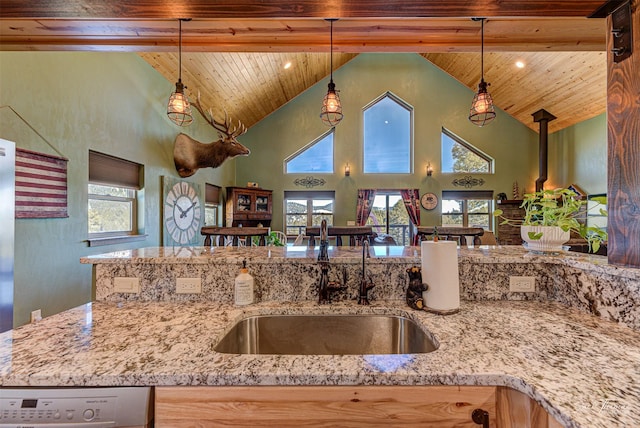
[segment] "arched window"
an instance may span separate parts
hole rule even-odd
[[[412,173],[412,120],[413,108],[391,93],[387,92],[364,108],[364,173]]]

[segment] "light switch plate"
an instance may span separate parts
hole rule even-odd
[[[201,293],[201,278],[176,278],[176,293],[181,294],[197,294]]]
[[[512,292],[535,292],[535,277],[531,276],[510,276],[509,291]]]
[[[138,294],[140,291],[140,282],[139,278],[131,277],[114,277],[114,292],[125,293],[131,293]]]

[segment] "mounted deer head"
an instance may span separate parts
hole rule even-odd
[[[215,168],[219,166],[228,158],[233,158],[237,156],[246,156],[250,154],[250,150],[237,141],[237,137],[247,132],[246,127],[238,120],[238,125],[232,128],[232,123],[225,110],[225,119],[224,123],[217,122],[213,116],[212,111],[205,112],[200,103],[200,95],[192,104],[211,126],[218,131],[220,140],[209,143],[201,143],[182,133],[176,137],[174,145],[174,161],[176,169],[181,177],[188,177],[194,174],[200,168],[210,167]]]

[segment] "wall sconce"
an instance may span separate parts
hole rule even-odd
[[[433,168],[429,161],[426,167],[426,173],[428,177],[431,177],[433,173]]]
[[[350,167],[348,163],[347,163],[344,169],[344,173],[345,177],[349,177],[350,175]]]

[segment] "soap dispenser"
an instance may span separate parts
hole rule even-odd
[[[243,259],[243,266],[240,271],[240,274],[235,278],[234,299],[234,303],[239,306],[248,305],[254,302],[254,278],[249,274],[246,266],[247,262]]]

